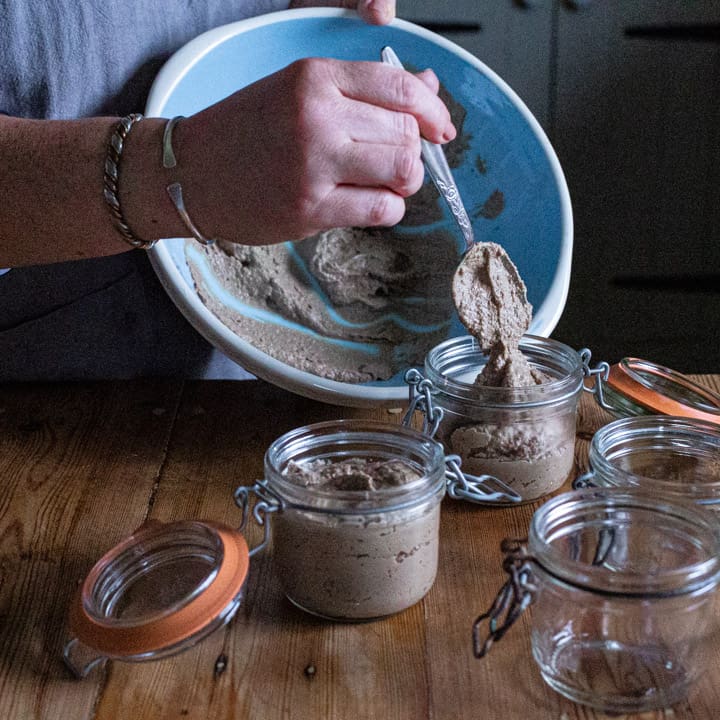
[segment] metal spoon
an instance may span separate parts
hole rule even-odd
[[[464,252],[468,251],[474,242],[474,235],[469,217],[464,206],[441,145],[435,144],[421,138],[421,155],[427,171],[434,184],[447,203],[463,234],[466,246]],[[403,65],[391,47],[385,46],[381,52],[381,58],[383,63],[396,67],[403,68]]]

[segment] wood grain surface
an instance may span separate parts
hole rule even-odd
[[[305,400],[260,381],[228,382],[133,382],[0,386],[0,719],[130,720],[176,718],[380,720],[504,720],[518,718],[585,720],[602,716],[563,699],[543,684],[530,652],[528,611],[485,659],[477,660],[472,656],[471,629],[474,618],[487,607],[504,580],[499,545],[503,537],[523,537],[538,503],[507,509],[484,508],[445,498],[442,510],[439,575],[424,601],[393,617],[368,623],[340,624],[317,620],[294,608],[283,596],[273,572],[269,549],[253,557],[245,600],[234,620],[194,647],[169,659],[139,663],[109,662],[80,681],[71,677],[61,660],[69,602],[96,559],[149,518],[164,521],[199,517],[237,526],[241,516],[232,499],[233,488],[262,478],[262,459],[268,444],[288,429],[324,419],[367,417],[400,423],[400,411],[345,409]],[[685,705],[641,718],[720,719],[720,646],[709,647],[709,668]],[[611,418],[584,393],[578,416],[576,455],[577,472],[586,469],[588,444],[596,428]],[[720,392],[720,375],[694,377]],[[259,541],[260,530],[251,527],[246,534],[251,547]]]

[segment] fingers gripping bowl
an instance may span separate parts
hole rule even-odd
[[[443,340],[467,334],[452,306],[451,281],[464,241],[429,180],[409,201],[406,216],[397,228],[370,231],[343,229],[295,243],[254,247],[224,243],[207,251],[193,241],[176,238],[159,243],[149,254],[158,277],[181,312],[208,341],[251,373],[291,391],[323,401],[351,406],[396,405],[408,397],[403,373],[411,366],[420,365],[426,352]],[[433,68],[440,79],[443,94],[460,133],[445,149],[477,238],[500,243],[514,260],[525,282],[534,312],[529,333],[546,337],[552,332],[564,307],[569,282],[572,241],[572,218],[568,191],[556,156],[538,123],[510,88],[478,59],[438,35],[400,19],[383,27],[366,25],[352,12],[328,9],[279,12],[217,28],[195,39],[173,56],[157,76],[145,112],[152,116],[190,115],[298,59],[312,56],[379,61],[381,47],[391,45],[409,69]],[[238,192],[244,192],[239,174]]]

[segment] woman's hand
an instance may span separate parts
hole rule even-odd
[[[395,8],[396,4],[395,0],[292,0],[289,6],[291,8],[318,7],[341,7],[349,9],[356,9],[361,17],[369,23],[374,24],[381,25],[390,23],[395,18]]]
[[[405,211],[404,198],[416,192],[423,182],[424,172],[420,155],[420,135],[435,143],[444,143],[456,136],[447,108],[437,96],[438,80],[430,70],[417,75],[376,62],[351,62],[317,58],[301,60],[239,91],[228,98],[178,123],[173,140],[178,158],[177,170],[192,217],[206,233],[247,244],[262,244],[303,237],[337,226],[389,226],[399,222]]]

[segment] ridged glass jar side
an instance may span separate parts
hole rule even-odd
[[[700,420],[671,416],[655,415],[643,417],[633,417],[616,420],[599,429],[593,437],[589,451],[590,483],[601,486],[635,486],[672,494],[706,505],[720,513],[720,426]]]

